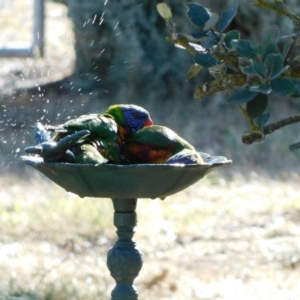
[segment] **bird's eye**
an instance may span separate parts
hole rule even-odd
[[[138,113],[134,113],[133,116],[135,119],[142,119],[142,116]]]

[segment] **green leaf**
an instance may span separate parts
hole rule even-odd
[[[270,113],[266,113],[264,114],[263,114],[256,118],[258,119],[255,120],[255,124],[261,128],[262,127],[267,123],[270,117]]]
[[[280,51],[276,44],[272,43],[267,44],[263,49],[262,56],[262,61],[264,62],[267,56],[272,53],[275,54],[280,54]]]
[[[299,98],[300,97],[300,93],[296,90],[295,91],[292,95],[289,96],[295,98]]]
[[[266,46],[271,43],[273,44],[277,44],[280,35],[280,31],[278,26],[274,25],[269,29],[263,39],[262,45],[265,47]]]
[[[186,5],[188,9],[187,13],[188,17],[193,24],[202,28],[204,28],[206,23],[209,21],[211,15],[208,9],[201,5],[197,3],[189,2],[191,3],[187,3]]]
[[[189,80],[195,77],[196,77],[203,67],[202,66],[197,64],[193,64],[190,68],[187,75],[187,80]]]
[[[164,3],[160,3],[156,5],[158,12],[162,18],[163,18],[167,21],[171,19],[172,17],[172,13],[170,8],[168,4]]]
[[[289,65],[286,66],[282,68],[282,69],[275,73],[271,76],[271,79],[274,79],[278,77],[287,71],[290,67]]]
[[[257,54],[260,55],[263,53],[263,46],[260,44],[254,47]]]
[[[207,35],[209,38],[201,43],[201,47],[202,46],[206,49],[208,49],[214,46],[215,45],[217,45],[219,41],[215,35],[211,32],[208,32]]]
[[[295,86],[296,90],[300,93],[300,80],[294,80],[296,79],[292,80]]]
[[[217,65],[217,61],[213,55],[204,53],[197,53],[194,57],[194,62],[206,68],[208,68]]]
[[[293,43],[293,39],[289,39],[285,44],[282,54],[283,61],[284,60],[285,60],[291,48]]]
[[[251,60],[251,64],[254,70],[257,74],[258,75],[262,77],[263,78],[265,78],[265,70],[266,72],[265,66],[262,62],[256,61]]]
[[[253,59],[257,57],[257,54],[254,48],[250,42],[249,41],[240,39],[241,40],[232,40],[231,43],[236,50],[242,57],[251,58]]]
[[[250,88],[243,88],[234,94],[230,96],[227,100],[229,103],[236,104],[241,104],[246,103],[254,99],[259,93],[257,92],[253,92],[248,89]]]
[[[264,64],[269,70],[268,78],[273,79],[277,77],[283,73],[286,69],[285,67],[283,70],[283,60],[281,55],[279,54],[270,53],[266,58],[264,62]]]
[[[253,100],[247,103],[246,108],[247,113],[250,118],[254,119],[261,115],[262,115],[266,108],[268,103],[268,99],[267,95],[260,93],[253,99]]]
[[[191,37],[199,41],[203,41],[209,39],[209,35],[208,37],[207,33],[203,32],[194,32],[196,33],[191,33],[190,36],[193,36]]]
[[[240,32],[236,30],[231,30],[233,31],[229,31],[226,35],[224,39],[224,42],[227,48],[232,48],[232,46],[231,41],[234,40],[239,40],[240,38]]]
[[[264,61],[265,68],[266,67],[270,69],[272,69],[275,64],[276,58],[280,56],[279,54],[270,53],[266,58]]]
[[[249,88],[249,90],[254,92],[258,92],[268,95],[266,94],[270,94],[272,91],[271,87],[267,84],[257,84],[259,85],[254,85]]]
[[[270,84],[271,87],[273,92],[279,96],[284,97],[290,96],[294,94],[296,90],[295,86],[292,80],[287,78],[277,78],[273,80],[272,80]]]
[[[238,5],[237,1],[234,1],[233,5],[232,5],[222,13],[219,21],[218,28],[219,31],[222,32],[226,29],[236,15],[237,13]]]
[[[242,72],[247,75],[255,75],[257,74],[252,65],[251,64],[249,65],[241,68],[241,70]]]
[[[210,19],[206,22],[204,28],[203,26],[203,31],[207,31],[213,28],[218,21],[219,19],[219,15],[215,13],[210,13]]]

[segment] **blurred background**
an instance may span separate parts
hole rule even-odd
[[[0,248],[0,299],[109,299],[109,293],[114,284],[105,265],[106,253],[116,240],[112,221],[112,206],[109,200],[87,198],[83,199],[66,192],[22,163],[20,159],[25,147],[35,144],[31,127],[36,121],[55,125],[85,113],[103,112],[109,105],[117,103],[133,103],[143,106],[149,111],[154,122],[171,128],[201,151],[214,155],[222,155],[233,160],[233,164],[212,174],[186,190],[164,200],[140,200],[138,208],[139,224],[135,238],[145,255],[145,264],[136,282],[142,299],[299,299],[300,231],[299,155],[288,151],[289,145],[299,141],[300,137],[297,123],[266,137],[266,141],[248,146],[241,143],[241,135],[248,130],[246,122],[236,107],[226,103],[226,95],[221,93],[205,99],[193,100],[194,89],[206,78],[185,79],[192,61],[189,54],[164,40],[168,33],[163,20],[156,11],[156,1],[126,0],[114,1],[46,0],[44,4],[44,35],[35,31],[41,10],[34,8],[39,0],[0,0]],[[239,12],[230,29],[237,28],[256,43],[272,24],[280,25],[283,35],[290,33],[293,27],[290,21],[271,12],[259,10],[247,1],[239,0]],[[273,121],[299,113],[299,99],[273,98],[268,105]],[[186,32],[189,25],[185,13],[185,1],[167,1],[172,8],[178,31]],[[219,14],[231,1],[198,1]],[[285,1],[292,12],[300,13],[296,0]],[[30,49],[17,56],[9,54],[9,49]]]
[[[193,100],[193,94],[198,84],[205,82],[205,77],[186,81],[187,72],[192,63],[192,56],[164,40],[168,34],[163,19],[157,14],[155,2],[145,1],[118,2],[100,1],[95,3],[72,0],[59,2],[45,1],[43,46],[42,50],[35,46],[40,44],[39,33],[33,33],[36,24],[35,20],[40,12],[34,13],[33,0],[15,1],[1,0],[1,17],[0,56],[12,49],[30,48],[32,56],[22,57],[0,57],[1,119],[1,160],[0,168],[9,171],[24,167],[17,158],[25,147],[33,143],[31,125],[39,120],[45,123],[58,124],[83,113],[104,111],[108,105],[115,103],[136,103],[149,110],[155,123],[170,127],[188,140],[200,151],[207,152],[213,155],[224,155],[236,162],[230,170],[239,171],[241,167],[275,171],[282,173],[297,169],[299,161],[298,156],[287,151],[289,145],[299,140],[297,125],[290,126],[267,137],[265,142],[249,146],[244,145],[240,142],[242,134],[248,130],[247,124],[237,108],[226,103],[226,94],[219,93],[201,100]],[[258,41],[267,29],[274,23],[280,26],[283,35],[292,31],[292,23],[287,19],[267,11],[262,12],[245,1],[239,1],[239,12],[232,25],[238,27],[245,37]],[[270,122],[298,113],[299,106],[298,99],[273,98],[267,109],[272,113]],[[190,25],[185,15],[184,1],[172,1],[170,5],[174,11],[174,18],[178,29],[187,32]],[[222,2],[222,6],[203,1],[219,14],[229,1]],[[296,11],[295,1],[289,1],[288,5]],[[247,17],[247,27],[244,21]]]

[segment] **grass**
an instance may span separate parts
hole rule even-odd
[[[298,283],[299,279],[300,256],[299,245],[300,194],[298,190],[298,178],[288,183],[264,178],[242,178],[239,174],[233,179],[228,179],[221,171],[217,171],[186,190],[163,200],[142,199],[138,201],[138,224],[135,238],[145,257],[145,263],[136,282],[141,299],[220,299],[297,299],[300,294]],[[112,224],[112,206],[109,199],[80,198],[66,191],[38,175],[30,180],[20,179],[16,184],[14,176],[1,182],[0,209],[1,231],[0,263],[3,271],[0,275],[1,289],[0,299],[10,299],[5,294],[10,296],[25,295],[30,299],[109,299],[109,293],[114,284],[106,267],[106,253],[112,246],[116,238],[115,229]]]
[[[143,104],[151,113],[155,123],[169,126],[191,142],[199,150],[216,155],[224,155],[233,160],[234,164],[211,174],[193,186],[163,201],[146,199],[138,200],[138,222],[135,238],[145,257],[145,262],[136,283],[141,299],[180,300],[194,299],[209,300],[261,300],[295,300],[300,298],[299,280],[300,256],[299,223],[300,219],[299,156],[287,151],[289,144],[297,141],[298,131],[296,126],[276,132],[263,143],[252,146],[241,145],[240,136],[247,128],[241,116],[234,107],[223,105],[222,94],[214,99],[186,102],[184,106],[177,103],[160,103],[149,101]],[[109,199],[81,198],[65,191],[31,169],[25,169],[19,158],[25,146],[32,144],[32,133],[28,125],[39,119],[51,122],[60,122],[87,109],[91,111],[102,111],[112,99],[97,99],[98,95],[83,95],[79,93],[69,97],[51,94],[46,99],[39,95],[32,97],[25,95],[0,98],[1,117],[0,162],[1,179],[0,184],[0,300],[97,299],[108,299],[114,283],[106,266],[106,254],[115,242],[116,236],[112,218],[113,209]],[[67,11],[63,6],[47,1],[47,38],[45,58],[31,59],[0,59],[1,89],[14,88],[24,81],[43,78],[55,79],[56,74],[63,75],[71,71],[74,60],[73,40],[70,21],[66,17]],[[276,106],[272,111],[274,118],[283,118],[299,108],[295,99],[289,107],[277,99]],[[30,3],[15,0],[13,4],[18,6],[25,12]],[[24,38],[30,33],[30,27],[18,27]],[[21,18],[1,18],[1,22],[17,21]],[[11,32],[10,28],[2,31],[2,37]],[[126,101],[120,98],[116,102]]]
[[[31,299],[97,299],[106,291],[104,283],[108,281],[102,274],[105,263],[105,253],[112,243],[110,238],[113,234],[110,217],[109,211],[111,207],[109,202],[101,199],[82,199],[72,194],[68,194],[53,184],[45,181],[41,178],[33,178],[29,181],[16,182],[13,177],[2,182],[6,188],[1,188],[0,220],[1,224],[1,266],[3,271],[0,280],[4,286],[3,291],[7,290],[6,294],[15,296],[19,294],[26,295]],[[94,284],[98,284],[103,288],[97,289]],[[7,189],[7,184],[12,188]],[[95,266],[100,269],[96,270]]]

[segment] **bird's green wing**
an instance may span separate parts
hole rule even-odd
[[[136,132],[131,134],[131,136],[127,139],[126,143],[134,143],[148,145],[154,147],[165,148],[169,148],[171,144],[176,148],[187,149],[194,150],[194,147],[185,140],[178,135],[172,130],[164,126],[154,125],[143,128]]]
[[[116,123],[112,117],[98,114],[90,114],[86,115],[83,115],[75,119],[70,120],[63,124],[57,127],[56,132],[53,138],[54,141],[57,141],[69,134],[79,131],[84,130],[89,130],[91,134],[88,140],[95,138],[100,138],[104,140],[111,141],[117,140],[118,136],[118,128]]]
[[[89,114],[87,115],[83,115],[75,119],[67,121],[63,126],[65,129],[70,130],[78,131],[81,130],[88,130],[92,133],[90,134],[93,135],[104,138],[104,139],[109,138],[114,135],[117,134],[117,125],[116,123],[111,117],[105,116],[98,114]]]

